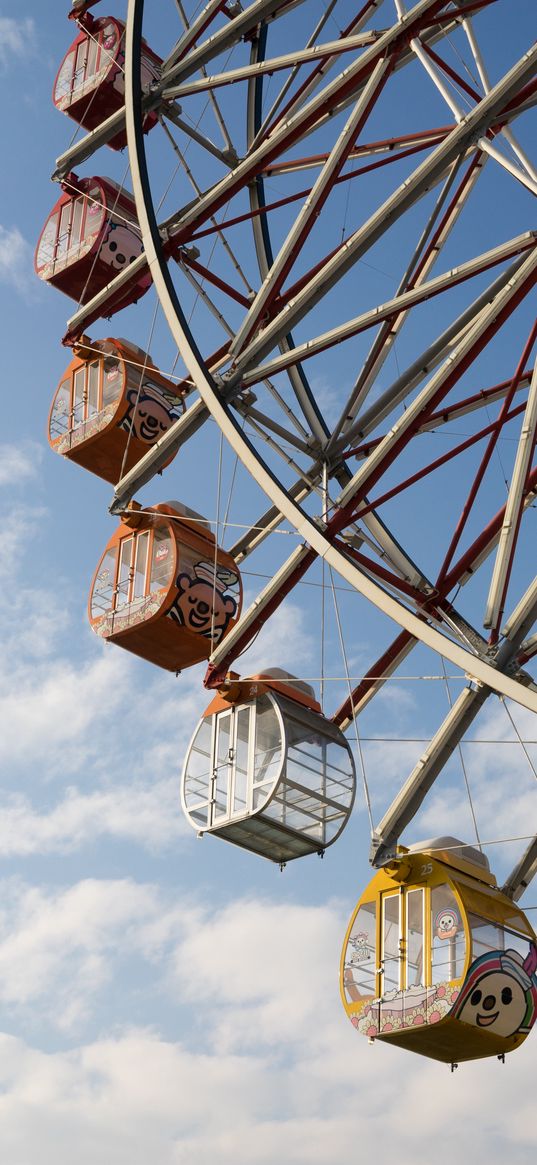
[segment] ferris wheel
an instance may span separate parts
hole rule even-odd
[[[499,696],[537,712],[531,661],[537,653],[537,585],[531,556],[537,491],[537,326],[530,313],[537,272],[537,235],[532,214],[537,184],[530,129],[537,93],[535,48],[524,4],[505,0],[367,0],[222,2],[158,5],[129,0],[126,22],[89,13],[98,0],[72,0],[78,33],[57,74],[54,101],[86,131],[57,161],[55,176],[63,191],[43,230],[36,256],[37,273],[78,301],[64,337],[75,356],[51,406],[50,437],[53,447],[115,484],[112,511],[123,521],[97,568],[89,608],[97,632],[173,671],[208,658],[206,685],[216,694],[191,743],[183,777],[183,805],[193,825],[282,862],[325,847],[344,829],[354,801],[354,762],[344,734],[417,646],[424,645],[462,671],[468,681],[381,821],[373,826],[371,860],[381,871],[378,887],[351,919],[342,973],[347,1010],[361,1031],[413,1046],[403,1026],[371,1018],[370,1002],[410,991],[410,920],[428,914],[452,944],[449,983],[459,982],[441,1057],[452,1060],[508,1051],[531,1026],[526,1013],[510,1045],[504,1030],[461,1053],[457,1032],[465,1028],[471,928],[461,949],[462,915],[472,913],[460,885],[473,877],[490,887],[478,852],[445,841],[403,861],[398,840],[486,701]],[[276,668],[243,681],[232,668],[259,631],[318,560],[383,614],[391,631],[337,710],[322,713],[311,688]],[[225,552],[198,514],[176,502],[144,510],[134,497],[211,419],[268,501]],[[139,300],[153,285],[181,361],[173,374],[163,373],[137,342],[89,338],[92,324]],[[245,610],[242,605],[241,567],[286,525],[300,540]],[[421,970],[414,958],[413,1026],[445,1021],[434,979],[434,924],[422,924]],[[390,951],[380,953],[385,979],[364,996],[353,973],[394,925],[407,935],[397,955],[397,988],[389,977]],[[98,178],[77,173],[103,146],[126,147],[131,173],[124,185],[104,176],[107,156],[99,152]],[[511,909],[537,870],[537,839],[532,838],[501,892]],[[529,928],[513,965],[528,1009],[537,991]],[[456,887],[439,894],[436,866],[452,860]],[[389,913],[388,877],[397,889],[397,925]],[[500,958],[491,975],[508,973]]]

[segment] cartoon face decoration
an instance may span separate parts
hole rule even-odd
[[[359,963],[371,959],[371,954],[368,945],[368,935],[364,932],[360,932],[349,939],[349,946],[354,948],[350,961],[351,964]]]
[[[455,937],[459,929],[460,921],[457,912],[451,908],[439,910],[434,921],[434,927],[437,938],[444,940]]]
[[[451,1014],[462,1021],[499,1036],[506,1038],[518,1032],[527,1033],[532,1027],[537,1011],[537,980],[534,973],[537,963],[537,950],[532,943],[526,960],[515,950],[493,951],[476,959],[471,966],[457,1002]]]
[[[99,258],[108,264],[117,271],[123,270],[139,256],[143,250],[142,242],[138,234],[134,229],[120,223],[110,223],[99,252]]]
[[[168,613],[176,621],[189,630],[212,640],[213,644],[219,643],[237,609],[237,600],[224,592],[229,588],[237,585],[238,577],[233,571],[220,567],[216,567],[216,578],[213,564],[206,562],[200,562],[193,567],[194,574],[181,573],[175,582],[179,593],[172,607]]]
[[[169,429],[174,419],[170,410],[160,396],[148,389],[142,389],[138,397],[138,389],[129,389],[126,394],[129,405],[128,411],[119,426],[147,444],[153,444]]]

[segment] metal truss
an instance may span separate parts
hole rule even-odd
[[[213,654],[205,683],[216,687],[258,631],[319,557],[398,626],[397,634],[333,717],[344,729],[421,642],[463,670],[470,681],[377,830],[372,860],[384,861],[466,729],[490,695],[501,694],[537,712],[537,689],[524,667],[537,653],[534,595],[516,569],[537,492],[535,334],[526,308],[537,279],[537,231],[530,210],[537,187],[537,168],[530,158],[528,119],[537,100],[537,48],[532,44],[491,83],[479,32],[506,0],[419,0],[406,11],[400,0],[332,0],[316,23],[303,2],[259,0],[234,8],[212,0],[192,20],[178,1],[181,28],[156,85],[143,94],[138,73],[145,0],[129,0],[126,53],[126,108],[57,159],[56,178],[66,174],[126,125],[132,180],[145,254],[68,320],[68,343],[102,317],[116,292],[148,269],[183,363],[181,386],[189,397],[187,411],[116,487],[112,510],[121,512],[175,451],[212,417],[269,502],[231,549],[241,563],[286,522],[302,540]],[[182,181],[174,205],[157,219],[153,153],[140,128],[149,109],[158,113],[161,138],[179,166]],[[469,467],[461,503],[444,520],[437,483],[446,464]],[[513,191],[513,214],[483,216],[490,185],[498,175]],[[483,483],[490,483],[501,442],[509,453],[507,496],[494,489],[485,505]],[[418,528],[427,519],[443,530],[441,558],[436,562]],[[423,101],[414,127],[398,117],[398,103],[415,89]],[[537,863],[532,849],[508,885],[514,897]],[[338,388],[335,409],[323,409],[317,382],[329,378]],[[330,39],[325,29],[330,16],[339,17],[340,36]],[[487,356],[505,336],[501,369]],[[197,308],[192,324],[187,322],[186,301]]]

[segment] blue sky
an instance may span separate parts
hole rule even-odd
[[[51,396],[70,357],[59,343],[72,304],[33,277],[34,245],[57,190],[49,181],[55,158],[68,144],[72,129],[49,100],[54,75],[73,31],[61,4],[18,3],[0,0],[0,85],[3,97],[4,168],[0,194],[0,300],[4,325],[4,396],[8,409],[1,439],[0,482],[3,498],[0,696],[2,783],[0,825],[0,1144],[6,1165],[110,1163],[140,1165],[152,1157],[162,1165],[307,1165],[367,1155],[396,1155],[400,1165],[433,1159],[446,1165],[463,1143],[472,1159],[523,1164],[537,1144],[531,1101],[536,1049],[530,1038],[502,1069],[495,1061],[461,1067],[453,1076],[441,1065],[358,1039],[346,1020],[338,995],[338,962],[347,920],[368,876],[369,829],[360,788],[351,824],[325,858],[291,863],[284,871],[208,836],[200,842],[180,814],[179,777],[186,746],[207,699],[201,666],[176,678],[96,639],[86,620],[86,602],[91,576],[115,522],[107,512],[111,488],[49,452],[44,433]],[[449,707],[444,683],[419,677],[441,673],[439,659],[419,648],[400,671],[412,678],[388,683],[359,724],[376,820]],[[499,704],[487,704],[472,733],[497,744],[465,746],[464,755],[484,839],[520,837],[535,816],[534,778]],[[316,680],[320,673],[320,567],[293,593],[241,662],[242,675],[275,665]],[[174,496],[213,517],[219,436],[208,424],[199,443],[143,492],[147,505]],[[445,832],[472,839],[469,808],[463,797],[460,759],[456,753],[413,827],[411,840]],[[340,597],[351,671],[358,675],[387,642],[388,621],[343,591]],[[92,335],[123,335],[142,345],[150,330],[154,293],[114,322],[94,325]],[[343,694],[336,622],[331,609],[327,616],[327,708]],[[533,3],[510,0],[512,53],[528,42]],[[289,533],[263,550],[250,569],[270,573],[297,540]],[[240,469],[238,494],[249,500],[246,511],[235,505],[236,522],[262,512],[264,503]],[[498,845],[488,851],[499,878],[507,872],[521,847]],[[159,320],[154,354],[163,369],[172,365],[173,345]],[[126,161],[104,153],[92,172],[119,175]],[[536,740],[534,717],[514,711],[521,735]],[[326,363],[318,392],[334,392]],[[224,478],[229,484],[235,461],[224,452]],[[247,595],[253,597],[257,580],[246,576]],[[450,684],[457,695],[462,676]]]

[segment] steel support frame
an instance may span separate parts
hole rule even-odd
[[[141,100],[139,80],[139,61],[144,0],[129,0],[126,45],[126,88],[127,132],[135,198],[146,252],[162,307],[185,363],[205,403],[231,446],[279,510],[294,526],[307,543],[308,556],[320,555],[347,581],[391,618],[457,666],[469,671],[477,679],[537,712],[537,694],[524,688],[509,676],[498,671],[483,659],[462,648],[422,621],[390,596],[332,546],[329,537],[289,496],[241,432],[236,420],[206,369],[187,325],[165,262],[161,238],[151,199],[141,121]],[[218,650],[213,657],[213,671],[220,662]],[[229,637],[221,647],[226,654]],[[428,5],[417,5],[421,12]]]

